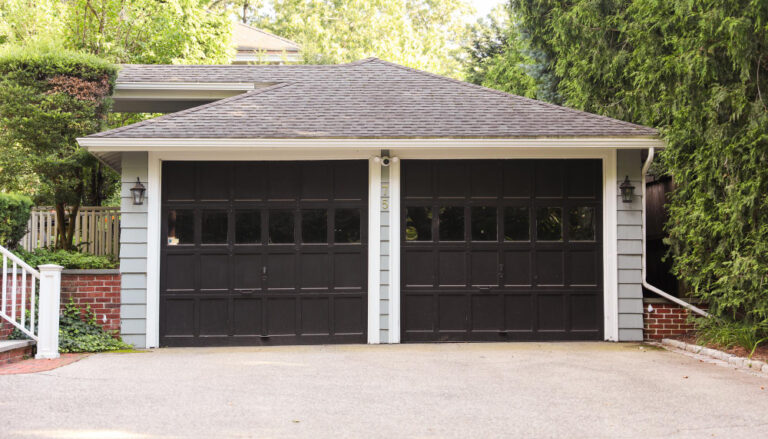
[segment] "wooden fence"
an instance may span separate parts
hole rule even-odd
[[[119,256],[120,211],[118,207],[81,207],[75,220],[75,231],[73,243],[84,252],[99,255]],[[48,207],[34,207],[28,223],[27,233],[21,241],[21,246],[29,251],[39,248],[49,247],[55,245],[57,234],[55,209]]]

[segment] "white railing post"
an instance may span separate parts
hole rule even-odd
[[[59,352],[58,348],[59,336],[60,295],[61,285],[61,272],[64,267],[57,265],[39,265],[40,278],[38,327],[38,339],[36,359],[54,359],[59,357]]]

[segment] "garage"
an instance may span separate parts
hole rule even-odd
[[[362,343],[366,342],[367,270],[367,233],[368,161],[343,161],[271,162],[216,162],[168,161],[162,163],[162,181],[160,305],[160,345],[167,346],[266,345],[289,344]]]
[[[404,342],[447,341],[560,340],[599,340],[603,338],[602,205],[602,164],[600,160],[406,160],[402,161],[401,234],[401,335]]]

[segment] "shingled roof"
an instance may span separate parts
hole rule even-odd
[[[272,85],[205,105],[89,136],[101,138],[229,138],[233,139],[326,138],[518,138],[547,137],[655,137],[659,134],[654,129],[505,93],[394,64],[374,58],[340,65],[265,65],[229,66],[125,65],[119,75],[118,82],[249,82]]]

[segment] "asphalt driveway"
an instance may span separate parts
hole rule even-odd
[[[99,354],[52,371],[35,374],[0,376],[0,437],[105,438],[190,437],[420,437],[565,437],[584,438],[607,437],[762,437],[768,429],[768,378],[705,363],[678,354],[627,344],[601,343],[511,343],[507,344],[470,344],[181,349],[162,349],[145,353]]]

